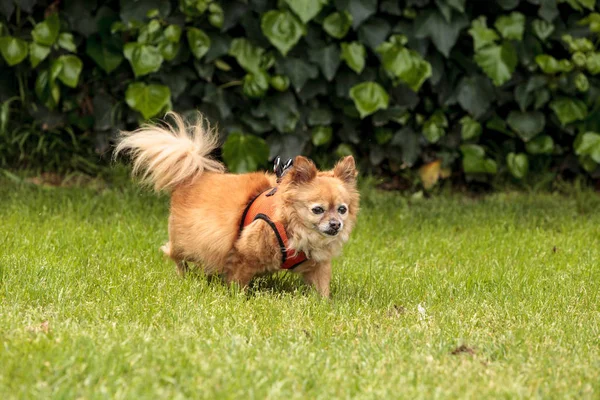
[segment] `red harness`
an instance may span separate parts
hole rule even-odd
[[[288,249],[288,238],[285,228],[281,222],[273,219],[275,212],[275,195],[278,188],[273,188],[265,191],[250,202],[243,213],[240,225],[240,233],[247,226],[257,219],[262,219],[271,227],[276,236],[280,246],[282,258],[281,263],[281,269],[293,269],[308,259],[304,252],[296,252],[292,249]]]

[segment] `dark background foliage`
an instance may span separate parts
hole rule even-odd
[[[598,49],[600,22],[599,6],[592,0],[511,0],[489,1],[447,0],[250,0],[244,1],[172,0],[69,1],[1,0],[0,9],[0,167],[24,167],[51,170],[81,170],[92,173],[109,161],[111,139],[119,129],[133,129],[145,120],[160,117],[170,109],[192,116],[199,109],[223,134],[222,157],[232,171],[244,171],[264,167],[277,154],[287,158],[303,152],[325,167],[341,156],[354,153],[364,169],[388,175],[419,176],[426,188],[449,176],[488,181],[493,175],[524,179],[530,172],[598,176],[600,159],[600,53]]]

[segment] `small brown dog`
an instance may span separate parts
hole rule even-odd
[[[328,296],[331,276],[331,261],[340,251],[353,229],[359,209],[359,196],[356,186],[357,170],[352,156],[345,157],[330,171],[318,171],[314,164],[305,157],[297,156],[292,165],[280,179],[270,173],[224,174],[224,166],[209,155],[217,146],[217,134],[202,123],[188,128],[178,115],[171,113],[176,126],[145,126],[133,132],[123,133],[114,153],[129,151],[133,157],[133,173],[142,173],[142,181],[153,185],[156,191],[169,190],[171,194],[171,205],[169,221],[169,241],[161,249],[176,263],[180,275],[186,272],[186,262],[196,263],[208,274],[224,274],[227,281],[246,287],[254,276],[289,268],[303,275],[305,282],[314,286],[322,296]]]

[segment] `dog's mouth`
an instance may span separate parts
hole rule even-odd
[[[329,236],[333,237],[338,235],[339,234],[339,230],[329,229],[328,230],[322,231],[321,232],[327,236]]]

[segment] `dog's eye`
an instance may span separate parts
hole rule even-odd
[[[342,205],[338,209],[338,213],[341,214],[345,214],[347,211],[347,207]]]
[[[324,213],[324,209],[322,207],[318,206],[312,208],[312,212],[315,214],[320,214]]]

